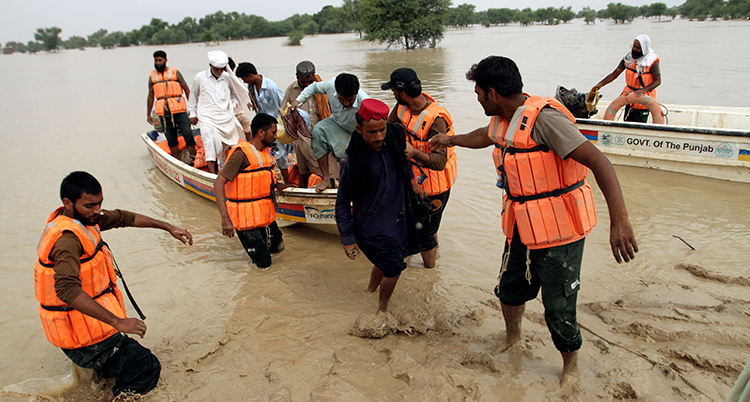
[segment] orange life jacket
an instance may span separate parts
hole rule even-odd
[[[644,88],[654,82],[654,79],[651,70],[655,63],[659,62],[658,56],[655,61],[641,74],[639,75],[636,68],[636,62],[631,63],[630,65],[626,65],[626,85],[621,94],[621,95]],[[654,88],[653,90],[646,92],[646,95],[654,99],[656,98],[656,89]],[[636,109],[647,109],[646,106],[639,104],[630,104],[631,108]]]
[[[250,142],[242,141],[230,149],[227,161],[235,151],[244,152],[249,163],[248,167],[241,171],[234,180],[225,184],[226,202],[228,213],[236,230],[247,230],[270,225],[276,218],[275,201],[273,195],[276,181],[275,164],[275,159],[270,153],[270,148],[260,153]]]
[[[562,112],[574,123],[575,119],[565,107],[552,97],[544,98],[537,96],[527,98],[524,104],[516,110],[510,123],[498,116],[493,116],[488,129],[488,137],[497,144],[493,154],[495,165],[500,173],[505,191],[502,221],[503,231],[510,242],[516,225],[522,242],[531,250],[562,245],[576,241],[586,236],[596,224],[596,216],[591,188],[585,180],[589,169],[572,159],[563,159],[548,148],[535,142],[531,137],[535,120],[543,107],[550,106]]]
[[[183,90],[177,76],[177,69],[173,68],[169,68],[164,72],[160,72],[152,70],[151,75],[151,79],[154,96],[156,100],[155,107],[155,111],[157,115],[162,116],[165,114],[165,103],[170,113],[175,114],[187,112],[186,99],[182,98]]]
[[[428,142],[429,129],[437,117],[444,118],[448,126],[447,136],[455,135],[451,117],[447,110],[425,92],[421,93],[432,102],[418,115],[413,115],[407,106],[399,105],[397,109],[397,115],[407,129],[408,139],[415,148],[426,153],[432,152]],[[457,157],[452,146],[447,151],[447,162],[443,171],[439,171],[423,168],[427,177],[420,185],[429,197],[446,192],[453,186],[457,177]],[[412,164],[415,178],[421,177],[421,173],[416,165]]]
[[[49,256],[56,242],[65,230],[74,233],[82,245],[83,253],[80,257],[80,277],[83,291],[111,313],[120,318],[126,317],[122,296],[116,284],[116,276],[110,251],[103,243],[98,226],[85,226],[78,221],[62,214],[64,207],[60,207],[49,216],[38,247],[38,257],[34,270],[35,294],[40,304],[39,314],[47,340],[55,346],[66,349],[75,349],[92,345],[102,341],[118,332],[115,328],[97,319],[84,314],[72,308],[58,298],[55,290],[54,269],[55,262],[50,260]]]

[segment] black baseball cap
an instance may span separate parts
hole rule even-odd
[[[381,90],[388,90],[394,88],[398,90],[403,90],[407,88],[413,87],[421,84],[421,82],[418,78],[416,73],[413,69],[407,68],[400,68],[395,70],[394,70],[390,76],[390,81],[385,83],[381,85]]]

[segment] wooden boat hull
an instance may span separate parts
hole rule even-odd
[[[327,190],[321,194],[317,193],[312,189],[289,188],[277,196],[277,219],[290,223],[302,223],[329,233],[338,233],[335,218],[335,210],[336,190]],[[215,201],[215,196],[213,187],[216,175],[188,166],[172,157],[152,141],[147,134],[143,134],[142,138],[147,147],[150,157],[161,172],[178,185],[204,198]]]
[[[613,164],[651,168],[737,182],[750,183],[750,108],[717,108],[668,105],[668,124],[662,125],[600,120],[602,110],[606,110],[606,104],[600,103],[598,107],[600,113],[590,119],[578,119],[576,125],[582,133],[606,155]]]

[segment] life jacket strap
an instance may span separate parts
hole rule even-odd
[[[511,201],[522,203],[535,200],[551,197],[556,197],[572,191],[581,187],[585,182],[585,180],[582,180],[572,185],[561,189],[534,195],[526,196],[514,196],[506,191],[506,194]]]

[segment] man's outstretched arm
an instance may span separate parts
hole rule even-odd
[[[193,243],[192,235],[187,230],[153,218],[143,215],[135,213],[135,218],[133,224],[134,227],[157,228],[168,232],[175,238],[188,245],[192,245]]]

